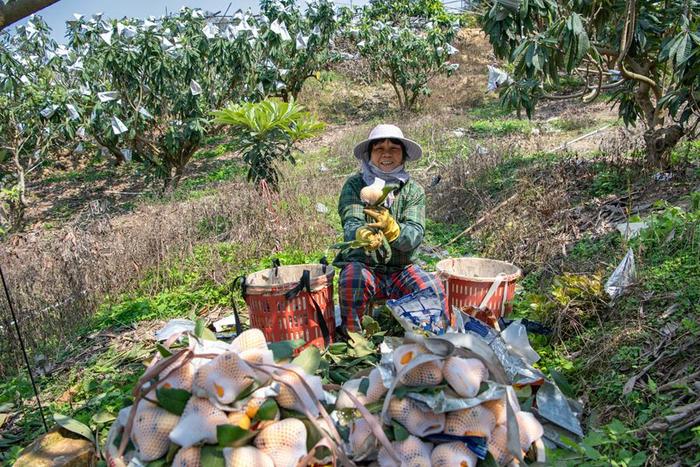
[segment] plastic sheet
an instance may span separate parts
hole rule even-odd
[[[532,364],[540,359],[539,355],[534,350],[530,345],[526,329],[519,319],[513,322],[500,333],[502,337],[512,352],[522,357],[527,364]]]
[[[537,391],[536,398],[539,416],[575,434],[580,437],[583,437],[583,432],[579,421],[571,407],[568,400],[555,384],[546,381]]]
[[[420,402],[424,404],[436,413],[442,413],[471,408],[479,405],[486,401],[500,399],[505,396],[506,391],[504,386],[493,382],[488,382],[488,389],[482,392],[475,397],[471,398],[459,398],[441,391],[433,394],[425,393],[407,393],[407,397]]]
[[[155,336],[156,340],[160,342],[168,340],[171,336],[177,333],[194,332],[195,328],[195,324],[193,321],[186,319],[173,319],[168,321],[165,326],[156,332]]]

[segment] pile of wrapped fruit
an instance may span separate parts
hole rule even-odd
[[[317,348],[309,346],[295,358],[277,361],[260,330],[250,328],[228,343],[183,334],[161,347],[134,389],[134,405],[123,409],[111,430],[106,449],[110,466],[141,465],[207,466],[211,465],[242,466],[352,465],[376,462],[381,466],[477,465],[478,460],[492,457],[499,465],[531,459],[544,462],[542,441],[543,428],[531,413],[519,409],[517,401],[507,386],[489,381],[489,370],[478,358],[469,358],[446,339],[417,337],[385,338],[380,365],[340,386],[324,385],[317,373],[321,357]]]

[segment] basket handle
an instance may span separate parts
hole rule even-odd
[[[329,264],[326,256],[324,255],[319,261],[319,262],[322,266],[322,271],[325,275],[326,274]]]
[[[246,275],[242,275],[235,278],[231,285],[230,294],[232,307],[234,312],[236,332],[239,336],[242,332],[242,327],[238,310],[235,302],[234,293],[236,286],[240,282],[241,297],[245,300],[246,290]]]
[[[325,346],[327,347],[330,342],[330,333],[321,309],[319,305],[311,293],[310,274],[310,270],[304,270],[300,279],[296,286],[287,292],[285,294],[285,299],[289,300],[297,296],[300,292],[304,291],[308,292],[308,296],[316,312],[318,324],[321,331]]]
[[[499,273],[495,278],[495,279],[480,305],[479,308],[484,309],[495,293],[498,288],[507,276],[503,273]]]
[[[271,270],[274,274],[275,277],[278,277],[279,269],[280,265],[281,267],[281,262],[279,258],[273,258],[271,262]]]

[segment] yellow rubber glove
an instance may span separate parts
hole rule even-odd
[[[384,208],[369,208],[364,209],[364,213],[374,219],[376,222],[368,224],[367,227],[372,227],[380,229],[382,231],[388,242],[393,242],[400,234],[400,229],[399,225],[391,215],[388,209]]]
[[[382,232],[375,232],[374,230],[367,227],[359,227],[356,231],[356,235],[355,239],[358,241],[361,241],[369,244],[363,248],[367,251],[373,251],[378,249],[382,244]]]

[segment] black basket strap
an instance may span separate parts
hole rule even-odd
[[[271,264],[271,270],[272,268],[274,272],[274,276],[277,277],[279,272],[279,268],[281,265],[281,263],[279,259],[277,258],[273,258]]]
[[[541,335],[548,335],[552,334],[553,330],[545,325],[541,323],[522,318],[521,323],[525,328],[528,333],[536,334]],[[502,316],[499,320],[499,325],[502,330],[511,324],[514,320],[505,320]]]
[[[285,293],[285,299],[289,300],[297,296],[301,292],[305,290],[311,293],[310,280],[310,270],[304,270],[300,279],[298,283],[291,289]]]
[[[232,283],[230,292],[231,300],[231,304],[233,309],[234,315],[236,322],[235,324],[236,328],[236,334],[239,335],[242,333],[242,326],[238,310],[237,309],[236,302],[234,294],[237,284],[240,283],[241,295],[245,300],[246,286],[245,281],[246,277],[243,275],[236,277]]]
[[[322,271],[324,274],[328,271],[327,270],[329,264],[326,256],[324,255],[319,261],[322,266]]]
[[[290,290],[285,294],[285,298],[289,300],[297,296],[300,292],[304,291],[308,292],[308,296],[316,312],[318,324],[321,331],[325,346],[327,347],[330,343],[330,333],[321,308],[311,293],[310,276],[310,270],[304,270],[300,279],[296,286]]]

